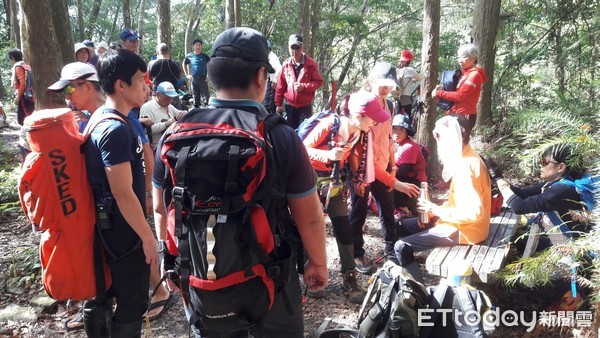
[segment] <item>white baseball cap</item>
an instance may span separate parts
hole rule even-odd
[[[48,87],[49,90],[58,91],[62,91],[72,81],[80,79],[84,79],[90,81],[99,81],[97,73],[95,68],[88,64],[80,62],[74,62],[69,64],[68,64],[62,68],[61,75],[60,79],[52,85]]]
[[[97,47],[97,49],[104,48],[106,50],[110,49],[109,48],[107,43],[103,41],[99,43]]]
[[[160,83],[157,87],[157,93],[161,93],[173,98],[174,97],[178,96],[178,94],[175,89],[173,85],[169,82],[165,81]]]

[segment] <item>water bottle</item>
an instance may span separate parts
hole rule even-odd
[[[428,183],[426,182],[422,182],[420,187],[420,191],[419,198],[423,200],[430,201],[428,190]],[[423,224],[428,224],[430,221],[430,217],[429,212],[423,212],[419,213],[419,222]]]

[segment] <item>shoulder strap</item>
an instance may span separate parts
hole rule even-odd
[[[99,118],[94,119],[94,114],[90,119],[90,123],[87,124],[85,129],[83,133],[84,137],[84,143],[91,135],[91,134],[100,122],[104,121],[109,119],[118,120],[124,124],[127,125],[129,124],[120,116],[114,113],[105,113],[98,117]]]

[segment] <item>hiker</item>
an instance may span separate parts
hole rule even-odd
[[[347,295],[352,302],[361,303],[366,293],[358,286],[356,278],[356,269],[357,265],[354,259],[354,240],[352,230],[350,226],[346,197],[347,187],[345,186],[335,191],[329,191],[331,178],[336,166],[343,168],[351,154],[358,148],[364,148],[368,145],[367,134],[375,123],[382,123],[390,119],[390,114],[384,110],[378,97],[371,93],[363,90],[350,95],[347,106],[349,114],[339,116],[339,125],[335,126],[335,115],[323,119],[312,129],[303,142],[306,147],[311,163],[319,178],[321,198],[325,200],[325,206],[333,227],[339,253],[343,280],[342,286],[345,290]],[[363,182],[375,178],[375,171],[372,157],[366,156],[366,152],[362,151],[358,161],[357,168],[348,179],[357,187],[360,186],[364,192]],[[321,297],[322,293],[308,293],[311,297],[317,298]],[[335,178],[345,180],[345,174],[341,174]],[[335,135],[330,135],[333,128],[337,128]]]
[[[416,197],[419,191],[417,186],[399,181],[395,178],[397,167],[394,162],[394,150],[393,146],[391,120],[393,109],[393,103],[386,98],[396,86],[396,69],[389,62],[379,62],[372,68],[363,87],[376,97],[376,102],[387,115],[387,119],[371,127],[367,142],[372,150],[373,157],[374,175],[373,180],[364,180],[358,184],[350,185],[350,196],[349,223],[352,230],[355,263],[357,271],[364,274],[371,274],[372,264],[365,256],[364,242],[362,230],[367,217],[369,193],[373,196],[379,214],[380,224],[385,243],[384,254],[393,252],[394,244],[398,239],[394,217],[394,209],[392,197],[392,190],[398,190],[412,197]],[[372,156],[364,152],[364,147],[357,147],[355,152],[357,156],[350,157],[350,168],[353,173],[357,172],[363,156]]]
[[[194,105],[196,108],[202,105],[207,106],[210,95],[208,86],[207,65],[211,58],[207,54],[203,53],[203,43],[201,39],[197,38],[192,41],[193,51],[187,54],[182,63],[183,65],[183,70],[188,80],[190,80],[192,84],[192,89],[194,97]]]
[[[414,55],[407,49],[402,51],[397,67],[398,67],[398,81],[397,90],[392,91],[392,96],[394,96],[397,102],[394,113],[393,115],[404,114],[410,117],[411,126],[413,119],[412,112],[412,103],[413,83],[419,81],[422,77],[417,73],[415,69],[410,66],[411,62],[414,58]]]
[[[79,42],[74,45],[75,60],[79,62],[86,63],[90,60],[90,50],[87,46],[82,43]]]
[[[304,147],[292,128],[282,122],[271,127],[269,134],[273,149],[276,175],[276,190],[280,192],[288,206],[308,255],[308,260],[304,266],[304,281],[309,290],[318,291],[324,289],[328,282],[324,220],[315,186],[316,176],[311,166]],[[267,41],[260,33],[250,28],[236,27],[227,30],[219,35],[214,42],[208,74],[216,90],[216,97],[209,100],[209,108],[222,108],[237,109],[234,113],[239,119],[255,119],[257,115],[264,118],[268,115],[260,103],[264,99],[268,73],[274,71],[268,60]],[[304,333],[301,299],[301,291],[297,272],[292,268],[290,281],[283,290],[275,295],[274,302],[263,321],[262,325],[265,337],[303,337]],[[153,181],[155,220],[160,247],[164,247],[163,241],[167,239],[166,213],[163,198],[163,187],[169,182],[165,180],[165,164],[160,156],[161,151],[157,151]],[[188,302],[185,309],[196,337],[207,337],[220,336],[220,332],[211,332],[194,325],[200,314]],[[206,109],[190,111],[183,120],[202,121],[211,124],[217,122],[207,117],[211,113]],[[233,336],[244,336],[254,327],[237,332],[227,332]],[[163,149],[164,136],[157,147]],[[165,250],[165,262],[171,256]],[[190,286],[186,291],[194,292]],[[287,221],[278,217],[280,222]]]
[[[270,65],[275,69],[275,73],[269,75],[269,84],[266,90],[265,100],[263,101],[263,105],[267,111],[271,114],[275,113],[276,108],[274,99],[275,97],[275,92],[277,85],[278,78],[282,68],[279,58],[272,50],[272,44],[268,39],[269,57],[269,61]]]
[[[128,50],[137,54],[139,51],[139,41],[140,37],[135,30],[126,28],[121,31],[120,36],[123,48]],[[121,45],[117,43],[120,49]]]
[[[541,221],[548,221],[558,228],[567,238],[577,238],[581,233],[589,231],[589,223],[581,216],[585,206],[581,195],[575,187],[564,183],[568,181],[574,181],[583,177],[583,169],[573,164],[574,149],[568,144],[563,143],[550,146],[543,153],[540,162],[540,178],[545,182],[521,188],[510,184],[502,177],[501,172],[495,163],[488,168],[493,179],[495,179],[505,201],[516,214],[541,213]],[[544,250],[552,245],[546,234],[540,234],[536,251]],[[528,236],[517,240],[516,245],[520,253],[524,251]]]
[[[396,177],[399,181],[411,183],[419,186],[423,182],[427,182],[426,168],[427,164],[420,147],[421,146],[411,139],[416,134],[411,124],[411,118],[407,115],[397,115],[393,117],[392,126],[392,137],[395,147],[395,165],[397,168]],[[417,209],[416,210],[417,199],[399,191],[394,191],[393,195],[394,205],[394,214],[396,219],[402,219],[416,215]]]
[[[303,37],[299,34],[291,34],[288,40],[289,50],[291,57],[284,62],[280,73],[275,92],[275,98],[276,112],[281,114],[285,111],[288,122],[292,128],[296,129],[302,121],[312,115],[312,102],[314,99],[316,90],[323,86],[323,80],[315,60],[304,53],[303,46]],[[284,97],[285,98],[285,110],[283,104]]]
[[[433,100],[442,99],[455,103],[446,114],[461,114],[467,116],[472,130],[475,126],[477,115],[477,105],[482,89],[483,84],[487,81],[485,70],[477,66],[477,62],[479,55],[479,49],[473,44],[465,44],[459,48],[457,54],[462,73],[458,83],[456,91],[446,91],[442,90],[440,85],[432,91]]]
[[[104,299],[87,300],[83,306],[85,329],[88,336],[141,337],[142,317],[148,307],[148,291],[150,268],[157,263],[157,242],[144,216],[145,202],[145,186],[143,169],[141,136],[135,128],[116,120],[106,120],[97,125],[85,145],[86,164],[96,203],[112,210],[109,216],[109,225],[99,231],[107,257],[107,262],[111,270],[112,283],[107,293],[109,300],[113,298],[117,306],[113,314],[112,302]],[[126,120],[126,114],[135,106],[141,106],[146,95],[144,77],[147,65],[137,54],[122,48],[116,54],[108,56],[99,63],[98,72],[101,88],[107,95],[106,104],[94,113],[90,121],[102,114],[113,113],[121,116]],[[107,318],[111,318],[111,323],[107,323]]]
[[[437,142],[438,152],[443,168],[442,175],[446,181],[451,179],[451,183],[447,202],[439,206],[429,201],[419,199],[417,206],[418,213],[430,213],[431,221],[427,224],[421,224],[416,217],[402,220],[399,224],[401,238],[394,246],[397,261],[410,272],[417,281],[423,282],[418,261],[414,259],[414,253],[442,246],[452,246],[460,244],[476,244],[485,240],[489,234],[491,205],[491,189],[490,178],[483,160],[469,145],[471,130],[469,120],[463,115],[448,115],[437,121],[433,134]]]
[[[87,63],[91,64],[93,67],[97,67],[98,59],[99,61],[99,56],[96,52],[94,43],[91,39],[87,39],[82,42],[87,48],[88,46],[89,53],[89,57]]]
[[[35,103],[32,90],[32,86],[28,78],[30,79],[31,67],[23,61],[23,53],[18,49],[12,49],[8,51],[8,56],[9,60],[12,65],[11,85],[15,90],[15,105],[17,108],[17,120],[19,125],[23,126],[23,120],[33,112]]]
[[[148,118],[152,121],[149,138],[153,148],[155,150],[159,140],[165,130],[183,116],[186,112],[175,108],[172,104],[178,95],[173,86],[170,82],[164,81],[157,86],[156,93],[152,98],[141,107],[140,114],[140,118]]]
[[[156,94],[158,85],[163,82],[166,81],[170,82],[174,88],[177,88],[178,82],[182,74],[181,70],[178,64],[171,60],[171,51],[168,45],[162,43],[157,46],[157,51],[158,59],[149,62],[148,67],[149,78],[152,82],[152,89],[153,95]],[[182,108],[179,96],[176,90],[176,94],[173,98],[172,104],[175,108],[180,109]]]

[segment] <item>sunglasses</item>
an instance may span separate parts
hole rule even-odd
[[[67,85],[67,87],[65,87],[64,92],[65,94],[69,94],[69,95],[76,91],[76,87],[78,87],[84,84],[86,82],[79,82],[81,83],[76,83],[73,85]]]
[[[553,164],[557,164],[560,163],[555,161],[544,159],[543,158],[540,162],[541,166],[544,167],[545,167],[551,163]]]

